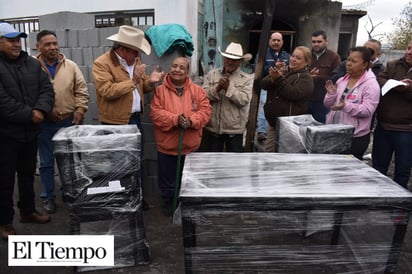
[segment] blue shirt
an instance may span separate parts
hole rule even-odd
[[[59,62],[59,61],[57,58],[55,62],[53,65],[49,65],[49,64],[45,62],[45,64],[52,78],[53,79],[54,79],[57,66]]]

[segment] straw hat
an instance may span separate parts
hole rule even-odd
[[[105,38],[109,40],[117,43],[128,48],[130,48],[134,50],[139,50],[143,51],[146,55],[149,55],[151,51],[151,47],[149,43],[145,38],[144,32],[141,30],[131,26],[125,25],[121,26],[120,27],[118,33],[111,36],[107,38]]]
[[[247,62],[248,61],[252,59],[252,55],[249,53],[243,54],[243,50],[241,45],[238,43],[231,42],[227,47],[225,51],[223,53],[220,48],[219,46],[218,49],[218,50],[222,56],[226,57],[226,58],[238,60],[238,59],[242,59]]]

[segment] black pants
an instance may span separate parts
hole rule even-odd
[[[211,133],[208,138],[209,138],[209,147],[208,151],[211,152],[243,152],[243,134],[223,134],[219,135]]]
[[[17,204],[21,215],[29,215],[35,211],[35,205],[34,201],[35,197],[34,190],[34,175],[36,166],[37,154],[37,138],[36,138],[29,142],[21,142],[5,137],[0,137],[0,210],[0,225],[11,224],[15,213],[13,206],[13,196],[16,172],[17,176],[19,195],[19,200]]]
[[[158,151],[157,153],[158,159],[158,181],[159,187],[161,194],[162,199],[166,202],[171,201],[173,198],[175,193],[179,193],[181,181],[181,177],[185,158],[185,155],[181,155],[180,163],[179,176],[179,182],[176,182],[176,173],[178,160],[178,156],[165,154]],[[178,186],[177,191],[176,186]]]
[[[367,149],[370,141],[370,133],[367,133],[369,134],[359,137],[354,137],[352,138],[352,142],[350,150],[350,154],[354,155],[354,156],[360,160],[362,160],[363,156],[363,155]]]

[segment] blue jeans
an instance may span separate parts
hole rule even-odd
[[[38,137],[38,147],[40,159],[40,169],[39,167],[42,190],[40,196],[43,200],[56,198],[55,189],[55,185],[54,176],[55,172],[54,168],[55,164],[55,160],[53,152],[53,144],[52,139],[56,132],[60,129],[66,127],[72,126],[73,116],[65,119],[58,123],[54,123],[48,120],[44,120],[41,126],[41,131]]]
[[[267,96],[267,91],[262,89],[260,95],[260,99],[258,116],[257,123],[257,132],[260,133],[262,132],[263,133],[267,134],[267,131],[268,123],[265,117],[263,107],[266,102]]]
[[[390,131],[383,129],[379,122],[375,129],[373,142],[372,159],[373,167],[383,174],[387,176],[388,167],[391,161],[394,152],[395,162],[394,181],[403,187],[407,188],[408,183],[412,166],[412,132]]]
[[[324,123],[326,122],[326,116],[329,111],[324,105],[323,102],[309,102],[308,107],[308,113],[312,115],[315,120],[319,122]]]

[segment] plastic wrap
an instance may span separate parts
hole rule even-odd
[[[186,157],[180,194],[186,271],[196,273],[383,273],[396,267],[412,204],[412,194],[364,163],[349,155],[258,153],[193,153]],[[315,211],[316,217],[310,215]]]
[[[73,234],[90,235],[114,235],[115,263],[114,268],[149,263],[149,246],[145,237],[145,229],[143,219],[141,186],[140,177],[140,153],[141,135],[136,125],[82,125],[60,129],[53,138],[54,150],[63,190],[64,199],[69,209],[71,229]],[[113,267],[78,267],[76,271],[85,271]]]
[[[354,129],[354,127],[350,125],[336,124],[323,124],[318,122],[310,115],[301,115],[297,116],[293,116],[279,117],[277,121],[276,135],[276,151],[282,153],[315,153],[334,154],[341,153],[350,148]]]

